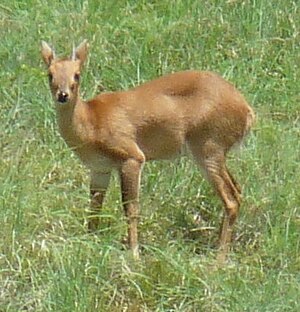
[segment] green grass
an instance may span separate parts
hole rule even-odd
[[[299,111],[300,49],[300,10],[297,1],[286,0],[204,1],[115,1],[3,0],[0,5],[0,149],[0,311],[152,311],[300,311],[300,272],[300,116]],[[242,148],[229,156],[229,166],[243,187],[244,200],[235,233],[234,247],[227,267],[217,269],[215,265],[217,234],[221,218],[221,205],[192,162],[187,157],[170,162],[154,162],[146,165],[142,181],[140,237],[142,252],[141,261],[135,264],[121,242],[126,232],[126,223],[122,212],[117,175],[112,181],[102,214],[103,223],[97,235],[88,235],[84,226],[85,209],[88,203],[88,174],[76,157],[68,150],[57,131],[54,108],[47,83],[45,68],[40,55],[40,40],[50,41],[63,56],[70,53],[73,43],[78,44],[84,37],[90,41],[90,56],[84,72],[82,92],[85,99],[94,95],[102,84],[106,90],[125,89],[163,74],[184,69],[199,69],[216,71],[235,84],[249,100],[257,115],[257,123]],[[200,213],[204,225],[216,229],[199,233],[193,221],[194,213]]]

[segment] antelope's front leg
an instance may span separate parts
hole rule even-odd
[[[129,246],[133,253],[134,258],[137,259],[139,258],[138,242],[138,233],[137,226],[138,228],[139,206],[139,195],[140,179],[143,163],[135,159],[131,158],[123,162],[120,172],[121,185],[122,195],[122,200],[126,217],[127,217],[128,227],[128,240]]]
[[[99,218],[98,213],[100,212],[107,188],[109,184],[111,172],[91,172],[90,193],[90,214],[88,218],[88,228],[90,231],[94,231],[98,228],[99,222]]]

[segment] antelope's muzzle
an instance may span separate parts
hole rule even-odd
[[[69,99],[69,94],[65,92],[61,91],[63,92],[59,92],[57,96],[57,101],[61,103],[66,103]]]

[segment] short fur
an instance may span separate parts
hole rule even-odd
[[[89,229],[95,230],[99,222],[98,214],[104,198],[112,169],[117,169],[120,174],[123,204],[128,221],[128,243],[135,256],[138,257],[138,237],[137,230],[139,205],[138,199],[141,171],[146,160],[167,159],[179,153],[184,144],[190,148],[196,162],[204,171],[207,178],[224,204],[225,210],[220,237],[219,260],[224,261],[231,241],[231,234],[240,206],[241,189],[228,170],[225,163],[227,153],[235,143],[239,143],[248,132],[254,120],[254,112],[234,86],[215,73],[196,71],[184,71],[167,75],[146,83],[127,91],[103,93],[88,101],[81,100],[79,94],[79,78],[81,69],[87,55],[87,42],[85,41],[74,50],[71,57],[66,59],[57,59],[52,48],[46,43],[42,41],[42,56],[48,67],[50,86],[56,105],[60,133],[66,142],[75,152],[91,172],[91,215],[88,222]]]

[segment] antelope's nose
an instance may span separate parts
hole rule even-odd
[[[58,102],[62,103],[66,103],[67,102],[69,98],[69,94],[65,92],[61,91],[63,92],[59,92],[58,95],[58,99],[57,97]]]

